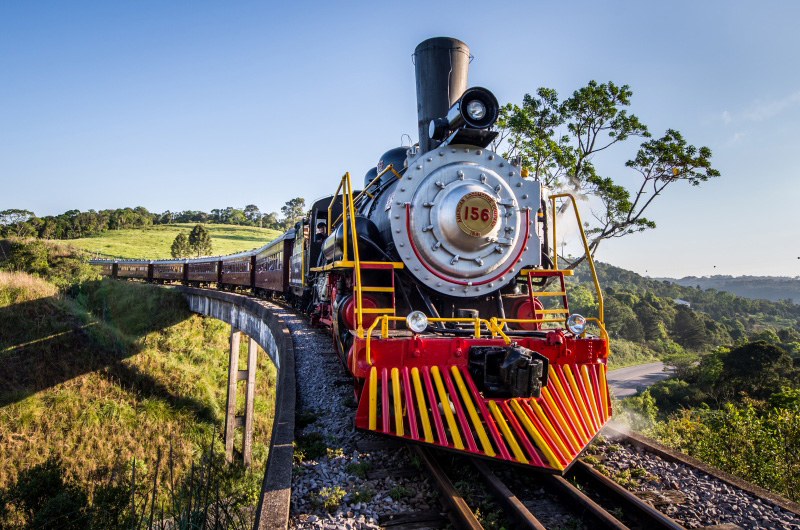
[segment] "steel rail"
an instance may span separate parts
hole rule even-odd
[[[622,508],[626,515],[637,521],[641,525],[649,530],[657,529],[670,530],[682,530],[686,527],[681,525],[649,504],[643,501],[624,488],[589,465],[579,459],[571,468],[571,474],[600,493],[608,497]]]
[[[473,465],[482,477],[496,500],[503,508],[507,515],[515,524],[515,528],[527,530],[547,530],[536,518],[495,474],[487,467],[485,463],[477,459],[470,459]]]
[[[629,528],[613,516],[606,510],[564,478],[556,475],[550,475],[546,479],[554,489],[558,490],[562,495],[566,496],[568,501],[575,506],[584,509],[596,519],[603,527],[615,530],[629,530]]]
[[[455,528],[474,530],[482,530],[482,526],[470,508],[456,489],[449,478],[438,464],[431,456],[428,450],[416,444],[408,444],[414,453],[419,457],[426,468],[432,480],[439,490],[441,494],[441,499],[443,503],[448,510]]]

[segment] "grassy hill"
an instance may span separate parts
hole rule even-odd
[[[15,527],[26,518],[21,504],[13,504],[14,495],[31,488],[30,470],[57,460],[63,470],[63,477],[89,497],[107,485],[130,476],[135,461],[139,505],[153,483],[159,452],[161,456],[158,491],[168,510],[173,498],[166,492],[179,486],[191,467],[215,437],[217,452],[221,449],[221,424],[226,399],[229,326],[219,321],[191,314],[179,292],[141,283],[105,281],[90,281],[71,287],[69,297],[59,293],[53,285],[29,274],[0,271],[0,360],[4,369],[0,382],[0,528]],[[253,455],[256,464],[247,472],[238,467],[226,468],[222,496],[240,495],[251,499],[258,491],[268,450],[274,400],[275,372],[266,355],[260,355],[255,406],[256,411]],[[20,477],[27,480],[25,487],[14,484]],[[12,509],[4,505],[4,499],[12,499]],[[61,494],[52,502],[65,502]]]
[[[171,259],[170,249],[175,237],[182,232],[188,236],[195,223],[179,223],[170,225],[157,225],[143,229],[110,230],[93,237],[71,240],[69,244],[92,254],[104,257],[124,259]],[[281,235],[280,231],[247,226],[215,224],[205,224],[205,228],[210,232],[214,254],[223,255],[258,248]]]

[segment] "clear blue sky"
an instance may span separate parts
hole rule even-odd
[[[142,206],[153,212],[259,205],[262,211],[278,211],[287,199],[300,195],[308,201],[333,192],[338,178],[347,170],[359,181],[385,150],[400,144],[404,132],[416,140],[416,104],[412,52],[419,42],[433,36],[453,36],[469,44],[473,55],[469,84],[489,87],[501,102],[517,102],[540,86],[554,87],[563,97],[592,79],[630,85],[634,93],[632,109],[657,136],[667,128],[677,128],[691,144],[709,146],[722,177],[696,188],[675,186],[648,212],[658,229],[601,245],[597,258],[651,276],[730,274],[800,275],[800,239],[795,219],[800,199],[797,153],[800,136],[799,4],[792,2],[696,1],[654,2],[408,2],[385,4],[374,2],[162,2],[23,2],[0,0],[0,208],[25,208],[43,217],[67,211]],[[634,179],[621,164],[636,151],[634,142],[597,162],[606,174],[632,186]]]

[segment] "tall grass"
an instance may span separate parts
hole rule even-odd
[[[0,272],[0,358],[4,370],[0,377],[0,490],[13,484],[21,472],[58,457],[68,475],[87,492],[110,481],[120,463],[131,463],[135,457],[137,474],[157,489],[156,504],[168,504],[170,487],[182,481],[207,448],[211,438],[218,439],[226,398],[229,325],[190,313],[178,292],[139,283],[104,281],[90,282],[74,290],[75,298],[56,295],[56,288],[37,278],[20,273]],[[248,470],[229,468],[221,485],[221,496],[255,500],[267,455],[274,402],[275,371],[265,353],[259,352],[253,451],[254,465]],[[171,455],[173,474],[154,476],[158,453]],[[223,449],[218,441],[213,448],[217,454]]]

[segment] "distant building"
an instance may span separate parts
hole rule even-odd
[[[684,305],[688,307],[691,307],[691,303],[687,301],[679,299],[673,299],[673,302],[676,304],[680,305]]]

